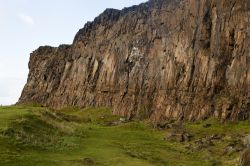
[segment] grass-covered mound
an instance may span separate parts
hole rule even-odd
[[[53,165],[67,166],[82,165],[132,166],[169,165],[185,165],[189,166],[214,165],[235,165],[244,146],[241,139],[250,132],[250,123],[248,122],[222,124],[213,120],[209,120],[202,122],[180,124],[173,122],[171,123],[167,122],[160,126],[154,125],[147,121],[127,121],[122,117],[112,115],[111,110],[107,108],[102,108],[76,109],[70,108],[57,111],[39,107],[17,106],[11,107],[0,107],[0,165],[10,165],[27,166],[42,165],[46,166]],[[191,139],[182,138],[183,134],[178,135],[178,132],[188,133]],[[176,136],[170,139],[165,135]],[[176,133],[171,135],[174,131]]]

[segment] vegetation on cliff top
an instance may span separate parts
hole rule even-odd
[[[213,120],[208,120],[203,122],[191,123],[187,123],[181,126],[193,137],[188,141],[184,140],[180,141],[164,139],[166,135],[173,131],[175,123],[166,123],[155,128],[148,121],[126,121],[124,118],[112,115],[110,109],[104,108],[75,109],[71,108],[65,109],[58,111],[40,107],[31,106],[15,106],[11,107],[0,107],[0,145],[1,149],[0,154],[0,165],[16,165],[20,166],[39,165],[61,165],[106,165],[110,166],[125,165],[142,166],[159,165],[190,165],[194,166],[207,165],[233,165],[237,163],[241,149],[241,143],[240,138],[250,132],[250,123],[246,122],[222,124]],[[217,139],[209,140],[212,136],[217,137]],[[211,141],[210,144],[205,142]]]

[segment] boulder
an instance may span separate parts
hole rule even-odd
[[[194,137],[190,134],[186,132],[178,133],[173,132],[169,132],[165,137],[165,140],[179,142],[187,142],[191,141],[191,138]]]

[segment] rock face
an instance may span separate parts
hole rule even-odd
[[[92,22],[88,22],[76,35],[72,45],[63,45],[56,48],[45,46],[39,48],[31,54],[29,65],[30,72],[27,83],[20,98],[19,103],[29,103],[34,102],[56,108],[71,106],[105,106],[112,107],[115,114],[123,115],[129,118],[150,118],[157,122],[168,119],[189,120],[203,119],[212,116],[224,120],[239,120],[250,119],[250,0],[151,0],[146,3],[121,10],[107,9]]]
[[[239,166],[249,166],[250,164],[250,149],[248,149],[244,151],[241,157],[240,161]]]

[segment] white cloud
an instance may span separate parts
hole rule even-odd
[[[32,25],[31,26],[35,24],[34,19],[30,16],[23,13],[19,13],[18,16],[19,19],[24,23],[28,25]]]

